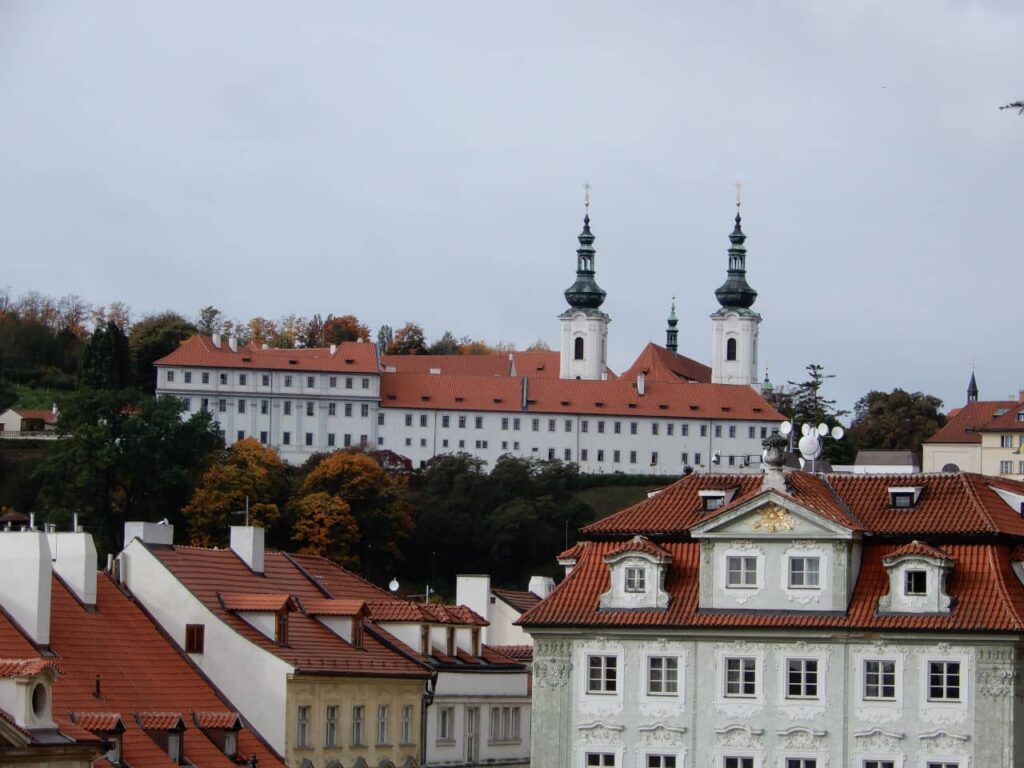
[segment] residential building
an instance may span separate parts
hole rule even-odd
[[[1024,478],[1024,391],[1019,392],[1018,400],[980,401],[975,377],[972,373],[968,389],[968,400],[965,406],[952,410],[948,415],[946,425],[923,443],[923,471],[930,472],[962,470],[996,476]]]
[[[746,283],[746,254],[738,215],[731,241],[727,282],[715,293],[721,309],[712,316],[714,347],[712,368],[678,354],[674,300],[664,347],[649,343],[621,376],[607,368],[609,316],[601,309],[607,294],[596,284],[594,238],[588,214],[578,241],[576,281],[564,293],[569,307],[560,316],[560,351],[472,356],[378,356],[373,345],[348,342],[322,349],[277,350],[237,344],[233,338],[195,336],[158,362],[157,394],[181,398],[187,413],[202,409],[213,413],[228,444],[249,436],[277,449],[286,461],[299,464],[314,453],[362,445],[396,452],[418,467],[434,456],[464,451],[492,465],[502,454],[573,462],[584,472],[679,475],[688,468],[706,472],[719,468],[757,472],[763,441],[784,419],[757,391],[757,330],[761,319],[751,308],[757,293]]]
[[[517,624],[520,617],[547,596],[554,587],[554,581],[549,577],[532,576],[527,590],[492,588],[490,575],[457,575],[456,580],[456,603],[467,606],[486,620],[489,624],[483,630],[483,641],[500,649],[521,656],[521,646],[532,646],[532,637]]]
[[[857,474],[914,474],[921,471],[919,455],[915,451],[907,450],[859,450],[856,455],[854,465],[834,465],[832,469],[836,472],[849,472]]]
[[[550,595],[519,621],[534,637],[534,768],[642,767],[785,768],[943,768],[1024,764],[1024,711],[1019,694],[1024,630],[1024,483],[966,473],[898,475],[816,475],[782,469],[782,446],[775,444],[764,477],[730,474],[691,474],[651,498],[582,529],[580,543],[559,557],[569,573]]]
[[[97,573],[96,551],[90,535],[80,532],[41,532],[26,526],[20,530],[0,531],[0,561],[4,574],[0,588],[0,707],[10,718],[0,715],[0,764],[42,764],[58,766],[121,765],[144,768],[190,765],[200,768],[225,768],[246,763],[263,768],[285,768],[282,759],[253,731],[237,711],[166,638],[142,608],[105,573]]]
[[[264,550],[262,528],[232,527],[230,548],[222,550],[172,546],[171,527],[132,522],[125,529],[126,546],[118,558],[122,580],[171,637],[219,688],[243,703],[242,712],[293,765],[355,764],[360,758],[369,764],[470,766],[487,765],[524,766],[530,762],[528,673],[524,665],[481,644],[482,618],[464,607],[411,604],[373,585],[321,557]]]
[[[57,410],[55,405],[51,410],[35,410],[10,408],[0,414],[0,438],[5,439],[28,438],[35,439],[56,437]]]

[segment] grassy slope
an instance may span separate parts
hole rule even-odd
[[[648,492],[662,486],[656,485],[649,485],[645,486],[601,486],[584,489],[576,493],[575,497],[590,506],[595,512],[594,520],[598,520],[638,502],[646,498]],[[666,480],[666,486],[670,480]]]

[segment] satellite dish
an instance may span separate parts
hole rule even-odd
[[[779,430],[780,434],[784,436],[788,436],[793,430],[793,426],[791,422],[785,421],[780,425]]]
[[[392,578],[388,585],[389,590],[393,593],[397,592],[400,586],[399,582],[396,578]]]
[[[823,423],[819,423],[817,427],[817,433],[821,436],[826,436],[828,433],[828,428],[827,424]]]
[[[811,425],[804,423],[801,428],[801,434],[806,437],[812,430]]]
[[[833,439],[838,440],[842,439],[845,433],[845,432],[841,426],[835,426],[831,431],[831,435]]]
[[[821,446],[813,430],[809,430],[810,434],[805,434],[800,440],[798,444],[798,449],[805,460],[814,460],[821,454]]]

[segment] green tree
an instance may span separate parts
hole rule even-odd
[[[319,348],[324,346],[324,322],[319,314],[315,314],[306,321],[303,328],[299,336],[299,342],[302,347],[309,348]]]
[[[400,355],[417,355],[426,353],[425,335],[422,327],[414,323],[408,322],[397,330],[387,350],[387,354]]]
[[[42,483],[41,499],[48,510],[59,519],[67,520],[72,512],[81,512],[83,524],[96,535],[98,548],[106,552],[117,551],[121,542],[124,522],[131,520],[158,520],[165,517],[185,529],[181,512],[212,451],[224,446],[218,430],[208,413],[200,412],[182,421],[182,404],[176,399],[139,396],[131,391],[80,390],[61,402],[57,426],[60,439],[54,443],[38,470]]]
[[[227,543],[229,526],[244,524],[241,516],[232,518],[232,514],[249,508],[249,524],[272,530],[281,519],[281,507],[286,501],[288,489],[287,467],[274,449],[262,445],[251,437],[237,442],[219,454],[203,475],[183,511],[188,523],[190,541],[197,546],[221,546]]]
[[[445,331],[441,338],[434,342],[428,349],[427,353],[431,355],[455,355],[460,354],[460,346],[451,331]]]
[[[196,326],[199,332],[205,335],[210,335],[220,332],[224,321],[224,317],[221,311],[213,306],[205,306],[199,312],[199,317]]]
[[[106,325],[99,328],[94,332],[83,353],[79,376],[80,387],[87,389],[115,391],[122,390],[130,386],[132,379],[131,355],[128,340],[123,330],[113,321],[107,321]]]
[[[803,424],[817,425],[824,423],[830,428],[841,425],[841,418],[850,414],[849,412],[838,408],[835,400],[826,397],[822,389],[828,380],[835,378],[835,374],[826,374],[824,366],[814,363],[806,365],[807,379],[802,382],[786,382],[790,388],[788,394],[792,399],[789,414],[785,410],[781,411],[792,420],[798,439]],[[856,447],[851,439],[834,440],[825,437],[822,442],[822,458],[833,464],[848,464],[853,462],[856,454]]]
[[[154,392],[156,387],[156,374],[155,361],[174,351],[182,342],[196,333],[196,327],[179,314],[170,311],[148,316],[133,325],[128,337],[128,341],[134,365],[134,379],[138,387],[146,392]]]
[[[889,393],[871,391],[856,402],[849,435],[860,449],[899,449],[919,451],[923,442],[941,428],[947,420],[941,410],[943,403],[939,398],[919,392],[908,393],[898,388]]]
[[[379,354],[386,354],[392,343],[394,336],[392,326],[385,324],[380,327],[377,336],[377,345]]]

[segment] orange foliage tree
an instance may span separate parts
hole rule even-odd
[[[361,339],[365,342],[370,341],[370,332],[369,327],[359,322],[356,316],[350,314],[337,317],[329,316],[323,325],[323,339],[325,344],[336,344],[346,341],[357,341]]]
[[[298,544],[300,553],[321,555],[345,567],[352,568],[358,567],[359,527],[352,515],[349,505],[338,496],[322,492],[315,492],[301,497],[293,504],[296,517],[293,529],[292,541]]]

